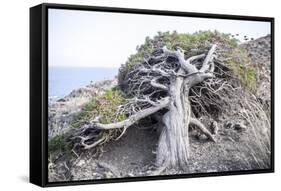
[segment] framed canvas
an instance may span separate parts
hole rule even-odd
[[[41,4],[30,9],[30,182],[40,186],[53,186],[181,178],[246,174],[274,172],[274,18],[262,17],[197,13],[72,5],[48,4]]]

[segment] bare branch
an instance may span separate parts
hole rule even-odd
[[[155,79],[151,80],[151,85],[156,88],[162,89],[163,90],[168,91],[168,88],[164,85],[157,82],[157,80],[160,78],[153,78]]]
[[[212,62],[214,57],[213,55],[215,51],[217,46],[215,45],[217,44],[214,44],[209,51],[204,61],[200,70],[200,72],[205,72],[209,69],[210,65],[210,62]]]
[[[139,69],[141,72],[146,73],[153,73],[151,72],[157,73],[163,76],[169,77],[170,75],[163,70],[160,69],[155,67],[156,66],[153,67],[149,69],[145,68]]]
[[[166,98],[163,98],[156,106],[145,109],[133,115],[132,115],[127,119],[123,121],[114,123],[107,124],[95,123],[87,124],[87,128],[92,127],[93,127],[96,129],[107,130],[112,129],[116,129],[126,127],[128,127],[132,125],[141,119],[146,117],[168,106],[170,100],[167,96]]]
[[[187,78],[185,80],[185,84],[187,84],[188,83],[190,87],[191,87],[202,82],[207,79],[210,78],[214,77],[214,74],[212,73],[196,72],[197,73],[193,73],[189,75],[187,75]]]
[[[199,121],[199,120],[195,118],[191,118],[190,120],[190,124],[192,124],[198,127],[202,132],[203,133],[211,140],[214,142],[216,142],[216,141],[212,135],[207,129],[204,124]]]
[[[86,141],[81,141],[81,145],[84,146],[84,149],[90,149],[96,146],[101,143],[106,139],[104,138],[102,138],[89,145],[84,142]]]
[[[188,73],[193,73],[198,71],[195,66],[190,63],[185,61],[183,52],[182,52],[178,49],[177,51],[173,51],[169,50],[165,47],[163,49],[164,53],[168,55],[168,56],[172,56],[177,58],[179,62],[179,63],[184,70]]]
[[[187,59],[186,62],[191,64],[192,62],[200,59],[205,57],[205,54],[201,54],[199,55],[193,56]]]

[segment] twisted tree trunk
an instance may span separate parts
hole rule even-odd
[[[184,85],[184,81],[182,77],[177,77],[170,87],[171,101],[168,107],[169,111],[163,115],[163,119],[164,127],[162,131],[159,139],[157,155],[157,165],[167,167],[176,167],[183,168],[187,167],[189,155],[189,143],[188,130],[190,119],[191,110],[190,109],[190,104],[188,100],[188,96],[189,88]]]

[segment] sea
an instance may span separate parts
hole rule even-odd
[[[118,68],[113,68],[91,67],[66,67],[50,66],[48,69],[48,95],[49,101],[54,101],[63,97],[67,95],[73,90],[87,85],[93,82],[109,79],[113,79],[118,73]]]

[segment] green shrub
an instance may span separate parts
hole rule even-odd
[[[54,137],[49,140],[48,141],[48,154],[51,155],[51,154],[56,155],[60,153],[67,152],[71,150],[70,148],[71,148],[69,144],[65,141],[65,139],[64,135],[58,135]]]
[[[128,58],[127,62],[120,67],[118,77],[118,82],[121,88],[124,89],[126,88],[126,75],[131,69],[134,64],[141,61],[145,58],[149,56],[155,50],[161,48],[165,46],[170,49],[174,50],[178,47],[182,48],[185,52],[185,56],[188,57],[205,52],[210,48],[211,44],[215,43],[221,45],[221,53],[220,57],[227,58],[226,64],[228,64],[232,70],[233,76],[240,80],[242,85],[244,85],[247,89],[251,90],[255,90],[256,82],[256,72],[254,68],[248,63],[250,63],[246,53],[244,49],[240,48],[238,39],[232,38],[230,34],[221,33],[217,31],[199,31],[191,34],[185,33],[178,33],[175,31],[171,33],[169,32],[158,32],[158,34],[152,38],[146,37],[144,44],[137,47],[137,53],[133,54]]]
[[[99,96],[91,98],[88,103],[85,104],[81,111],[75,117],[73,121],[72,126],[75,128],[80,127],[81,123],[85,122],[83,121],[88,121],[98,116],[100,117],[99,120],[100,123],[108,124],[109,123],[116,122],[124,120],[126,116],[122,113],[118,114],[118,106],[119,106],[125,102],[124,94],[119,90],[117,89],[112,89],[105,91],[105,93]]]
[[[231,71],[236,78],[239,79],[242,85],[251,91],[255,91],[256,89],[256,70],[250,61],[245,50],[244,49],[240,47],[227,54],[233,59],[230,59],[225,61],[227,65],[229,65],[231,69]]]

